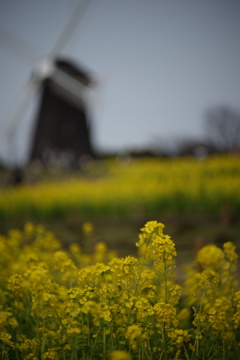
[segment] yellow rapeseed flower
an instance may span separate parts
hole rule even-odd
[[[223,246],[224,252],[226,256],[226,257],[230,262],[237,263],[238,257],[237,253],[236,252],[236,246],[231,242],[225,242]]]
[[[200,266],[204,269],[216,270],[221,269],[224,267],[225,260],[224,259],[224,252],[214,244],[210,244],[205,246],[198,252],[196,259]]]
[[[82,226],[82,230],[84,235],[88,237],[89,236],[93,235],[94,229],[94,227],[92,223],[90,222],[84,222]]]
[[[139,346],[139,342],[140,344],[142,342],[144,345],[144,341],[148,338],[147,337],[144,333],[142,328],[139,326],[135,324],[130,326],[129,326],[126,331],[125,336],[133,350],[137,350]]]
[[[185,342],[189,342],[190,340],[190,336],[188,330],[179,329],[175,329],[175,330],[169,333],[169,337],[171,338],[171,342],[172,344],[178,346],[176,347],[181,347],[184,343]]]

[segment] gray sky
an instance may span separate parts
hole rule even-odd
[[[139,148],[162,140],[168,144],[176,138],[201,136],[204,132],[203,123],[205,109],[210,107],[225,104],[240,110],[240,0],[92,0],[73,34],[61,53],[83,64],[100,79],[100,84],[93,95],[94,101],[92,121],[94,144],[98,150],[121,150],[132,148]],[[0,126],[11,117],[16,106],[20,102],[28,79],[36,61],[50,52],[78,2],[73,0],[0,0],[0,65],[1,69],[0,96],[1,105]],[[35,101],[19,123],[18,132],[14,140],[19,161],[26,152],[29,127],[34,117]],[[13,37],[22,39],[28,46],[20,45],[20,50],[5,42]],[[7,146],[1,129],[0,156],[6,158]],[[35,61],[31,60],[29,54],[30,50]]]

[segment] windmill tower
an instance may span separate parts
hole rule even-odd
[[[90,126],[88,119],[88,111],[85,99],[85,88],[92,85],[91,76],[84,70],[70,61],[62,58],[58,58],[53,63],[49,64],[49,71],[41,82],[41,97],[39,109],[37,114],[29,156],[29,160],[39,159],[43,160],[48,151],[55,153],[70,151],[76,160],[85,155],[94,156],[94,151],[91,143]],[[47,70],[47,64],[45,66]]]
[[[84,69],[67,58],[62,58],[60,54],[80,21],[90,1],[80,1],[52,49],[48,57],[40,62],[33,72],[23,96],[22,100],[11,119],[6,124],[4,132],[10,146],[12,146],[14,136],[16,132],[20,127],[20,120],[33,97],[37,94],[40,98],[39,106],[33,127],[28,154],[28,163],[35,159],[46,160],[46,153],[50,150],[55,153],[71,151],[72,155],[77,159],[84,155],[94,156],[94,152],[91,139],[91,131],[90,127],[87,94],[88,88],[94,84],[92,76]]]

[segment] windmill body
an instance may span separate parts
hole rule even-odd
[[[44,160],[49,153],[71,152],[76,160],[85,155],[94,156],[94,152],[91,142],[90,126],[88,120],[88,111],[87,104],[85,100],[86,96],[87,87],[92,84],[90,76],[84,70],[67,60],[58,58],[47,68],[51,71],[45,71],[44,77],[42,72],[32,75],[37,79],[34,81],[41,81],[41,97],[40,106],[37,114],[29,157],[30,161],[37,159]]]

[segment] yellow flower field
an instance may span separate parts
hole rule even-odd
[[[226,205],[232,214],[238,214],[240,209],[240,156],[220,156],[198,160],[194,158],[168,159],[133,159],[128,163],[113,161],[97,161],[90,164],[90,173],[99,168],[104,170],[97,176],[84,176],[79,173],[72,177],[55,180],[23,185],[15,188],[5,188],[0,190],[0,215],[3,220],[17,216],[27,219],[43,219],[66,216],[72,213],[89,216],[130,216],[138,211],[144,215],[153,216],[158,213],[165,214],[200,213],[219,214]]]
[[[128,256],[121,258],[107,249],[104,243],[98,242],[91,253],[85,255],[78,243],[72,243],[69,248],[64,250],[53,234],[47,231],[42,226],[27,223],[23,230],[10,230],[7,236],[0,236],[0,296],[1,300],[0,317],[0,357],[4,360],[12,359],[27,360],[88,360],[92,359],[125,360],[137,360],[182,359],[186,360],[221,359],[240,359],[240,291],[237,279],[237,268],[238,258],[234,244],[228,241],[220,248],[210,243],[199,251],[194,262],[186,270],[185,280],[180,283],[176,274],[177,252],[174,241],[164,233],[164,225],[156,221],[149,221],[142,227],[137,243],[138,257]],[[88,223],[83,226],[86,238],[90,240],[94,228]]]

